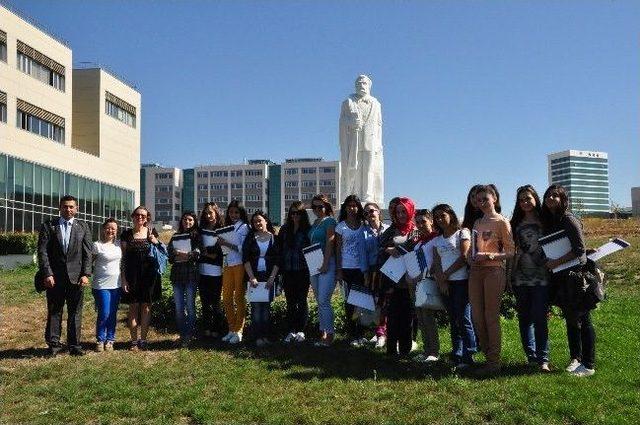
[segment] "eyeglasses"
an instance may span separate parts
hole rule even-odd
[[[323,204],[317,205],[318,204],[314,205],[312,203],[311,208],[314,210],[321,210],[325,208],[325,206]]]

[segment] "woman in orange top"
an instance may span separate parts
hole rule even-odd
[[[469,297],[472,308],[472,317],[481,348],[485,355],[487,363],[478,370],[479,374],[493,374],[499,372],[501,366],[500,353],[501,349],[500,306],[506,282],[505,261],[514,254],[514,244],[509,221],[496,211],[500,209],[498,194],[493,185],[484,185],[476,191],[476,202],[483,214],[473,225],[472,244],[473,249],[470,261],[471,267],[469,282]]]

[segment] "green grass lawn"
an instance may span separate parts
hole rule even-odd
[[[352,349],[344,341],[329,349],[320,350],[308,345],[285,347],[278,344],[259,350],[244,346],[234,349],[208,343],[199,343],[189,350],[175,350],[170,343],[174,335],[154,333],[151,352],[129,353],[121,343],[113,353],[92,353],[80,359],[64,355],[54,359],[42,358],[43,344],[44,299],[32,292],[32,268],[0,273],[2,308],[0,319],[0,423],[116,422],[255,423],[471,423],[546,424],[636,423],[640,422],[640,261],[639,238],[629,238],[634,247],[610,257],[602,264],[609,278],[608,298],[593,314],[597,335],[597,373],[591,378],[581,379],[568,376],[563,370],[569,360],[564,325],[557,316],[550,321],[551,359],[555,372],[544,376],[525,367],[515,319],[503,319],[503,354],[505,366],[501,376],[483,380],[455,375],[446,361],[431,367],[389,360],[381,353],[366,349]],[[84,320],[85,324],[84,340],[91,342],[93,315],[91,295],[87,291]],[[440,333],[443,354],[450,349],[448,328],[441,328]],[[118,329],[120,340],[126,341],[126,330],[121,322]],[[602,240],[591,240],[593,246]]]

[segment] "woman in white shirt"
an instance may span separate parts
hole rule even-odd
[[[116,319],[120,295],[120,265],[122,254],[119,241],[115,240],[119,228],[115,219],[109,218],[102,225],[100,240],[93,243],[92,249],[94,265],[92,287],[97,312],[96,329],[96,352],[112,351],[115,339]]]

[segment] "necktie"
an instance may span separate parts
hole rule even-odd
[[[69,223],[68,221],[64,221],[64,232],[63,236],[64,252],[67,253],[69,242],[70,231],[69,230]]]

